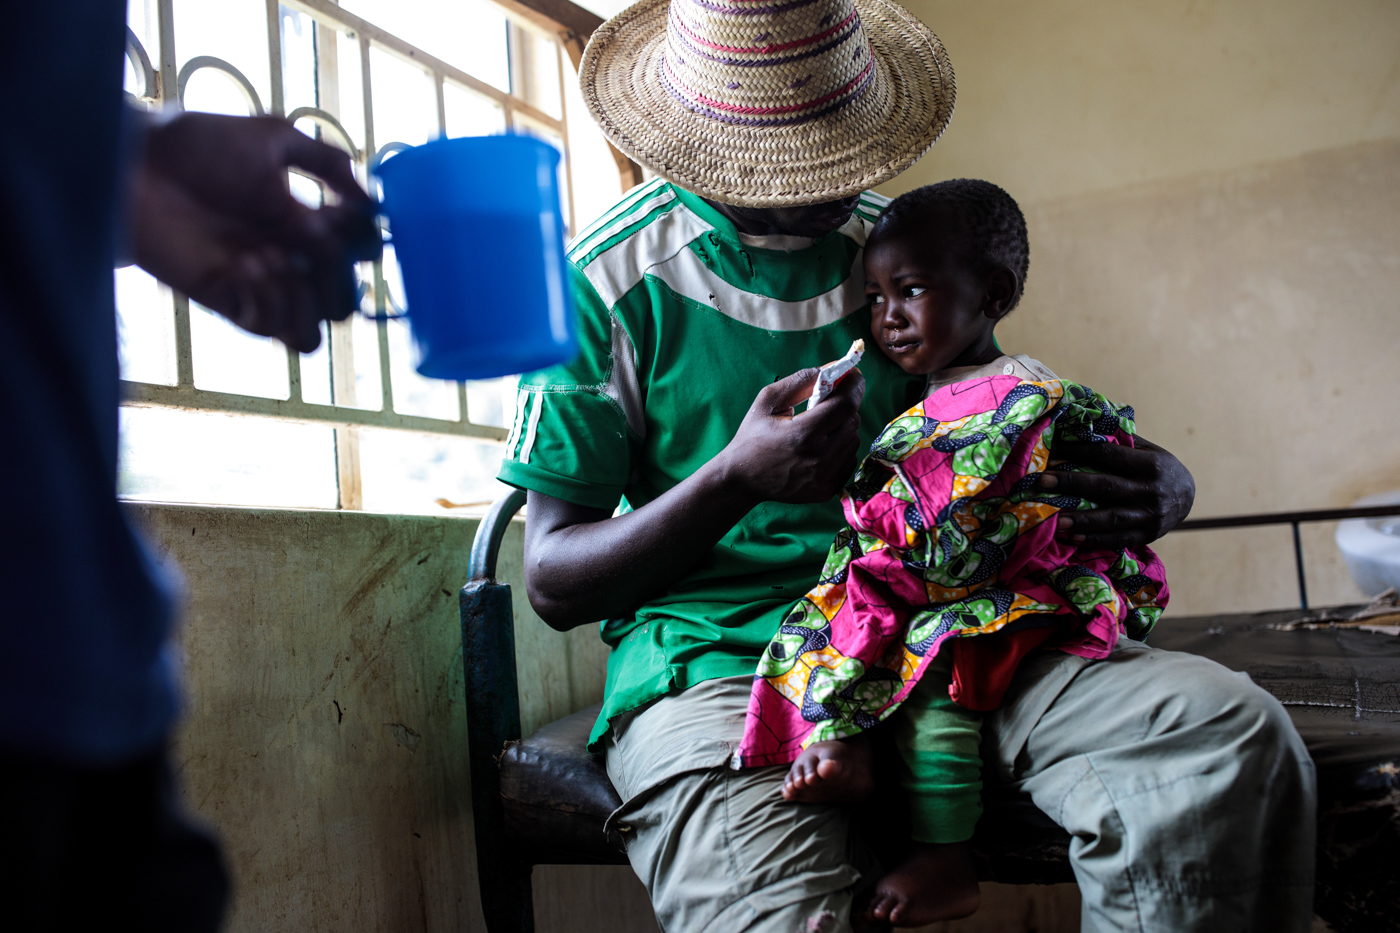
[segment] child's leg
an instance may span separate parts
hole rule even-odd
[[[952,665],[950,650],[936,657],[891,722],[900,758],[900,778],[909,800],[912,849],[907,859],[879,881],[867,912],[867,917],[901,926],[917,926],[972,914],[981,903],[968,844],[981,811],[980,714],[955,705],[948,696]]]

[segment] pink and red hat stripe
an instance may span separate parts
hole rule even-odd
[[[840,32],[848,27],[859,28],[859,15],[853,8],[851,13],[838,24],[814,35],[784,43],[760,46],[730,46],[711,42],[696,34],[681,20],[673,16],[670,23],[687,39],[689,44],[723,52],[755,54],[769,54],[809,45]],[[757,61],[753,64],[768,64],[768,61]]]
[[[848,106],[865,92],[878,73],[853,0],[798,0],[775,4],[767,0],[673,0],[667,20],[666,45],[658,76],[668,95],[697,115],[728,124],[762,127],[791,125],[813,120]]]
[[[845,106],[858,97],[868,86],[873,73],[873,60],[869,60],[862,71],[846,86],[817,99],[798,104],[764,108],[729,104],[700,95],[682,85],[671,70],[668,62],[663,64],[662,80],[673,97],[693,111],[723,122],[751,126],[776,126],[796,124],[833,112]],[[794,114],[786,118],[781,114]]]
[[[821,0],[790,0],[786,2],[774,4],[765,0],[749,0],[753,5],[736,7],[730,4],[705,0],[689,0],[695,5],[714,12],[742,16],[758,16],[782,13],[819,3]],[[744,4],[745,0],[737,0],[737,2]]]
[[[677,41],[672,45],[684,45],[688,53],[724,65],[748,68],[764,68],[804,60],[824,53],[846,41],[860,27],[859,18],[854,14],[835,29],[829,30],[810,41],[819,41],[840,30],[844,30],[824,44],[791,55],[774,58],[748,58],[714,55],[707,49],[691,43],[692,36],[683,23],[675,23],[676,30],[672,35]],[[784,43],[785,47],[796,47],[803,43]],[[740,48],[738,52],[752,52]]]

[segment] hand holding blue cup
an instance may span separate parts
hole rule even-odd
[[[577,350],[567,279],[563,223],[557,177],[559,152],[543,141],[522,134],[437,140],[396,154],[374,169],[383,189],[382,212],[387,218],[403,281],[419,374],[452,380],[481,379],[536,370],[572,359]]]

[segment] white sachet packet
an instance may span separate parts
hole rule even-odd
[[[809,410],[829,396],[838,382],[860,363],[864,352],[864,339],[856,339],[852,344],[847,353],[841,358],[825,365],[820,369],[816,384],[807,406]]]

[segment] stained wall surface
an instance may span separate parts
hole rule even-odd
[[[1126,4],[1100,0],[953,2],[913,0],[908,5],[946,40],[958,79],[958,105],[949,130],[928,156],[882,189],[891,195],[948,177],[983,177],[1005,186],[1027,211],[1032,264],[1023,303],[999,329],[1000,341],[1137,408],[1140,432],[1178,454],[1197,478],[1196,516],[1346,506],[1362,495],[1400,488],[1400,434],[1393,404],[1400,388],[1400,4],[1362,0],[1235,0]],[[1175,534],[1162,541],[1176,613],[1271,608],[1298,604],[1289,530],[1285,527]],[[1303,526],[1312,604],[1360,600],[1331,538],[1336,525]]]
[[[457,600],[476,521],[356,513],[143,505],[132,508],[160,550],[184,572],[188,593],[181,642],[186,658],[186,712],[174,753],[186,801],[196,813],[219,829],[234,878],[236,900],[227,931],[484,931],[475,877]],[[601,699],[605,650],[592,629],[553,633],[519,600],[515,601],[523,725],[526,731]],[[534,882],[541,931],[652,933],[656,929],[642,889],[628,868],[537,869]],[[500,578],[522,594],[520,522],[507,535]]]
[[[1400,487],[1400,425],[1395,404],[1400,388],[1400,139],[1358,144],[1245,168],[1032,205],[1029,214],[1035,254],[1027,301],[1006,324],[1009,345],[1039,354],[1052,367],[1137,406],[1141,433],[1172,449],[1196,473],[1198,516],[1343,506],[1368,493]],[[1297,604],[1289,529],[1279,527],[1174,534],[1161,542],[1179,611],[1241,610]],[[1310,596],[1315,605],[1360,599],[1330,538],[1334,525],[1306,527]]]

